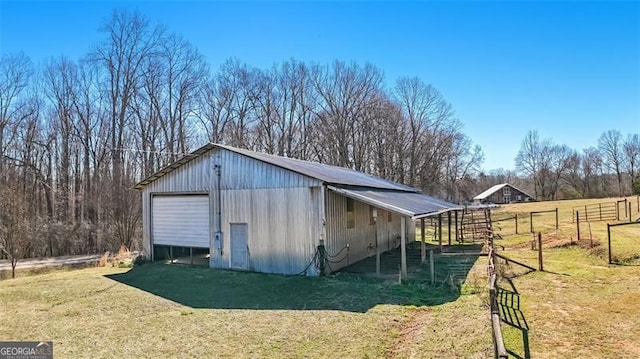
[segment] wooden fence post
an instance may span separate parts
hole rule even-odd
[[[544,271],[543,267],[543,263],[542,244],[542,236],[540,231],[538,234],[538,253],[539,265],[539,269],[540,271]]]
[[[580,220],[579,215],[579,211],[576,211],[576,216],[577,234],[577,239],[579,242],[580,238],[580,224],[579,226]]]
[[[628,204],[629,218],[629,223],[633,222],[632,221],[631,210],[631,202],[630,200]]]
[[[625,219],[627,216],[627,198],[624,199],[625,215]]]
[[[556,230],[558,230],[559,226],[558,209],[556,206],[555,212],[556,226]]]
[[[530,212],[530,232],[533,233],[534,233],[533,224],[533,212]]]
[[[518,222],[517,213],[514,218],[515,218],[515,233],[518,234]]]
[[[587,205],[584,206],[585,212],[584,211],[585,216],[585,220],[588,221],[588,214]]]
[[[599,219],[602,220],[602,212],[601,203],[597,204],[599,205]]]

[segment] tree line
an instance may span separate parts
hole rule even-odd
[[[132,249],[139,245],[141,214],[139,194],[133,189],[134,183],[209,141],[290,157],[347,167],[420,188],[427,193],[459,202],[475,192],[473,179],[484,157],[481,151],[464,132],[452,106],[436,88],[416,77],[401,77],[389,88],[385,88],[382,70],[371,64],[337,61],[328,64],[308,63],[290,59],[266,68],[257,68],[232,58],[213,71],[201,53],[188,40],[138,13],[116,10],[100,29],[101,41],[77,61],[63,56],[35,65],[26,54],[3,54],[0,62],[0,247],[5,258],[50,256],[114,250],[122,244]]]
[[[577,198],[591,198],[640,194],[640,135],[636,133],[630,133],[625,136],[618,130],[609,130],[602,133],[598,140],[597,146],[591,146],[579,151],[565,145],[557,144],[551,139],[542,139],[537,131],[528,131],[522,142],[521,147],[516,157],[516,168],[519,172],[526,187],[532,189],[535,197],[540,200],[547,200]]]

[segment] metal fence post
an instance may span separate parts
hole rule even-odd
[[[544,271],[543,266],[542,244],[542,236],[540,231],[538,234],[538,253],[539,265],[539,269],[540,271]]]
[[[607,229],[608,247],[608,260],[609,264],[612,264],[612,256],[611,243],[610,224],[607,224]]]

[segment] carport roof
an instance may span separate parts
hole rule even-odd
[[[458,205],[419,193],[405,192],[365,188],[349,188],[329,186],[329,189],[344,196],[369,204],[375,207],[387,210],[401,215],[410,217],[415,220],[420,218],[427,217],[454,210],[463,210],[464,208]]]

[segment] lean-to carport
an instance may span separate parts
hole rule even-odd
[[[379,208],[401,215],[401,276],[404,281],[407,277],[406,239],[406,223],[407,219],[414,221],[421,218],[422,243],[421,248],[423,262],[425,257],[425,244],[424,235],[425,231],[424,220],[425,217],[437,216],[441,219],[441,214],[449,212],[463,210],[461,206],[416,192],[402,192],[380,189],[328,186],[329,190],[333,191],[341,195],[370,205]]]

